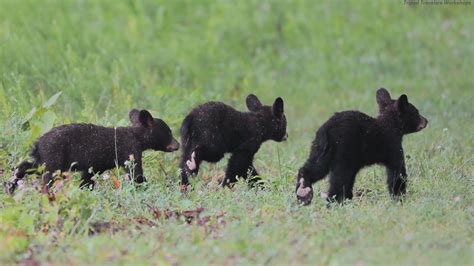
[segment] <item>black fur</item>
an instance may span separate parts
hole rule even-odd
[[[403,135],[419,131],[426,127],[428,122],[408,100],[407,95],[402,95],[398,100],[392,100],[387,90],[382,88],[377,91],[376,97],[379,108],[379,115],[376,119],[357,111],[348,111],[337,113],[332,117],[317,131],[308,160],[299,170],[296,187],[298,203],[309,204],[313,196],[312,184],[323,178],[330,172],[328,199],[341,202],[345,199],[351,199],[353,195],[352,190],[357,172],[363,167],[375,164],[383,164],[387,170],[388,191],[394,196],[399,196],[406,192],[406,173],[402,143]]]
[[[82,182],[81,187],[94,185],[93,174],[89,173],[90,167],[95,174],[113,168],[117,165],[124,166],[125,161],[130,160],[130,155],[133,155],[135,164],[135,181],[140,183],[147,180],[143,177],[142,162],[142,152],[149,149],[170,152],[179,150],[179,144],[173,136],[170,129],[163,120],[152,117],[148,111],[144,110],[140,111],[133,109],[129,115],[131,126],[127,127],[108,128],[91,124],[70,124],[57,127],[51,130],[39,138],[34,144],[29,156],[33,158],[32,162],[24,161],[17,167],[15,180],[10,187],[11,193],[15,188],[18,180],[23,178],[29,169],[36,168],[41,165],[45,165],[43,188],[51,183],[53,173],[58,170],[63,171],[72,170],[82,172]]]
[[[286,118],[284,114],[284,104],[282,98],[277,98],[272,106],[263,106],[255,95],[250,94],[245,101],[250,112],[241,112],[221,102],[209,102],[195,108],[187,115],[182,124],[181,129],[182,157],[180,165],[183,185],[189,185],[188,177],[198,173],[201,162],[205,161],[215,163],[222,159],[225,153],[233,153],[229,160],[225,179],[221,184],[225,185],[235,182],[237,176],[245,178],[249,175],[253,177],[258,175],[253,163],[254,154],[258,151],[262,143],[268,140],[283,141],[287,139],[286,126]],[[188,167],[190,162],[193,167]],[[194,161],[192,157],[194,153]]]

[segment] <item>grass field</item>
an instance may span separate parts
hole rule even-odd
[[[193,106],[209,100],[220,100],[245,111],[245,95],[255,92],[267,105],[280,95],[285,101],[289,138],[286,143],[266,142],[255,157],[256,166],[268,183],[265,191],[250,190],[243,182],[230,189],[218,189],[217,179],[224,174],[226,161],[213,165],[204,165],[198,178],[192,180],[194,190],[184,195],[179,190],[179,153],[146,152],[144,166],[149,182],[141,188],[122,180],[123,172],[111,171],[108,176],[118,175],[122,186],[115,190],[112,178],[98,177],[97,189],[92,192],[78,189],[79,177],[65,183],[53,201],[31,189],[29,184],[12,197],[0,191],[0,264],[26,263],[77,264],[241,264],[385,265],[391,264],[446,265],[472,264],[474,260],[474,200],[473,123],[474,82],[473,5],[407,6],[401,1],[106,1],[28,1],[0,0],[0,182],[9,180],[14,166],[24,159],[33,140],[55,125],[73,122],[89,122],[109,126],[127,125],[130,108],[147,108],[167,122],[178,137],[180,122]],[[376,116],[375,90],[386,86],[395,97],[404,92],[430,122],[425,130],[405,137],[404,143],[409,179],[408,193],[403,204],[391,200],[385,186],[385,171],[377,166],[364,169],[358,175],[355,189],[363,194],[342,206],[327,208],[321,199],[306,207],[298,207],[294,193],[295,175],[307,156],[316,129],[336,111],[355,109]],[[327,190],[327,180],[314,185],[316,194]]]

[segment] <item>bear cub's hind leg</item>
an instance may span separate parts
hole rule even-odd
[[[341,204],[345,199],[349,199],[349,200],[353,198],[353,192],[352,192],[354,184],[357,171],[356,169],[342,165],[338,165],[333,169],[331,170],[329,182],[330,182],[330,186],[327,200],[330,202],[335,201]]]

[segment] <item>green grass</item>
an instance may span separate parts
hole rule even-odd
[[[243,111],[246,94],[255,93],[268,105],[278,96],[284,97],[290,139],[284,143],[267,142],[255,157],[257,167],[269,184],[267,190],[255,192],[239,182],[233,190],[217,188],[216,177],[224,175],[225,160],[215,166],[205,165],[198,178],[193,179],[194,190],[186,195],[179,192],[179,153],[146,152],[144,168],[149,181],[144,188],[123,182],[120,189],[114,190],[112,180],[99,177],[98,188],[92,192],[79,190],[77,178],[65,184],[52,203],[40,193],[24,190],[11,197],[0,191],[0,263],[33,262],[60,264],[108,263],[179,264],[391,264],[453,265],[472,264],[474,247],[473,145],[474,59],[472,6],[406,6],[400,1],[55,1],[24,1],[2,0],[0,7],[0,179],[7,182],[14,166],[25,157],[32,140],[51,126],[71,122],[90,122],[110,126],[127,124],[128,112],[132,107],[149,109],[167,122],[178,136],[181,121],[193,106],[208,100],[222,100]],[[405,137],[404,143],[410,184],[404,204],[391,201],[385,187],[385,172],[380,166],[366,168],[357,175],[356,190],[370,191],[345,205],[327,209],[321,199],[306,207],[297,206],[294,191],[294,176],[308,155],[315,130],[336,111],[356,109],[376,116],[375,89],[386,86],[395,97],[405,92],[430,123],[424,131]],[[209,216],[209,222],[187,224],[183,219],[155,218],[152,209],[191,210],[198,207],[205,208],[200,217]],[[40,107],[59,90],[63,93],[52,106]],[[33,107],[39,110],[30,120],[30,128],[21,125]],[[317,195],[328,188],[324,180],[314,186]],[[88,233],[99,224],[109,222],[100,233]]]

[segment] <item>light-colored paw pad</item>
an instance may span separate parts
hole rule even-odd
[[[296,193],[298,197],[305,197],[311,192],[311,188],[309,187],[304,188],[304,180],[302,177],[299,182],[300,185],[299,186]]]
[[[194,151],[191,155],[191,160],[187,160],[186,163],[186,164],[188,168],[188,169],[193,170],[197,169],[196,168],[195,156],[195,152]]]
[[[304,188],[299,187],[297,191],[297,196],[301,197],[305,197],[310,193],[311,189],[310,187]]]

